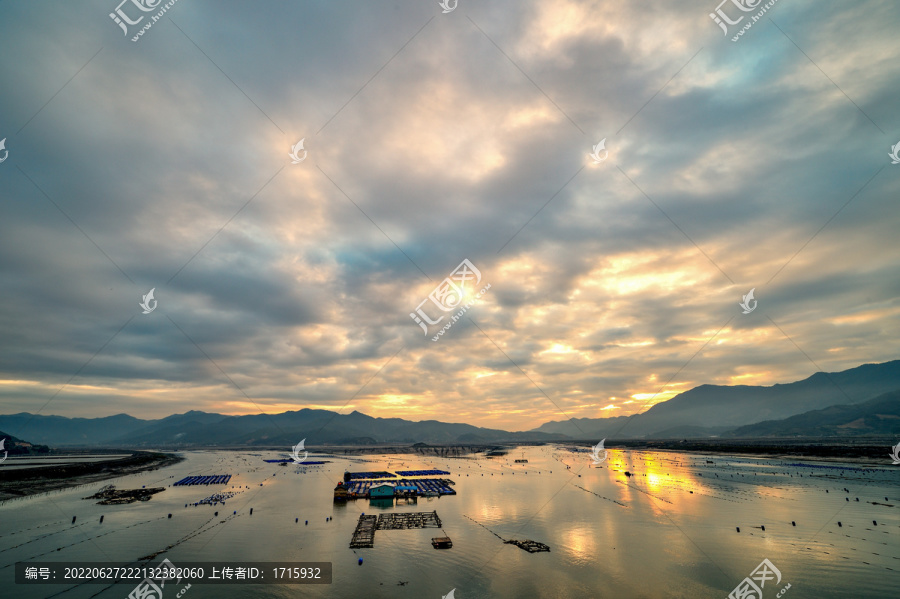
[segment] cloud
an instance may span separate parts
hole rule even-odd
[[[852,9],[795,2],[777,8],[734,44],[708,18],[710,4],[551,2],[463,6],[449,15],[420,3],[403,7],[178,3],[135,44],[108,19],[109,2],[83,6],[0,4],[0,33],[19,58],[0,64],[4,110],[0,124],[11,158],[0,166],[0,403],[4,411],[90,416],[124,412],[151,418],[194,409],[236,414],[314,407],[521,429],[564,418],[627,415],[698,384],[771,384],[898,357],[897,175],[886,156],[900,129],[894,105],[900,85],[893,31],[897,19],[887,2],[869,1]],[[466,257],[492,287],[437,343],[423,333],[409,314]],[[610,159],[594,166],[586,154],[605,137]],[[737,302],[754,287],[760,309],[743,316]],[[286,152],[302,137],[310,157],[291,165]],[[137,303],[154,286],[159,309],[143,316]],[[40,44],[27,32],[40,24],[51,43]]]

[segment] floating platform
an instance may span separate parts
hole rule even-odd
[[[154,494],[165,491],[165,488],[149,488],[122,490],[117,490],[114,485],[108,485],[93,495],[82,499],[102,499],[96,504],[101,505],[116,505],[127,504],[139,501],[149,501]]]
[[[373,515],[361,515],[358,522],[351,539],[350,548],[372,548],[374,545],[374,536],[377,517]]]
[[[345,481],[358,480],[365,480],[389,478],[396,478],[397,475],[393,473],[385,471],[371,471],[369,472],[347,472],[344,477]]]
[[[347,487],[348,498],[368,497],[370,487],[387,482],[403,487],[416,487],[416,493],[420,496],[430,496],[455,495],[456,491],[451,486],[454,482],[447,479],[397,479],[389,481],[351,481],[343,484]]]
[[[221,502],[224,506],[225,501],[235,496],[237,494],[234,492],[228,491],[226,492],[216,493],[210,496],[200,500],[197,504],[200,505],[216,505]]]
[[[432,528],[442,528],[442,523],[436,512],[406,512],[382,514],[378,516],[361,514],[351,539],[350,548],[374,548],[374,536],[376,530],[394,530]]]
[[[172,485],[174,486],[191,486],[198,485],[221,484],[226,484],[231,480],[231,475],[227,474],[223,475],[199,476],[192,476],[184,478]]]
[[[283,459],[268,459],[263,461],[267,463],[290,463],[295,461],[291,458],[285,458]],[[305,461],[297,463],[300,465],[320,465],[325,464],[331,462],[323,461]]]
[[[430,512],[396,512],[378,515],[376,530],[394,530],[403,529],[426,528],[430,527],[441,528],[442,524],[440,519],[435,511]]]
[[[550,552],[550,547],[546,544],[530,540],[505,540],[504,544],[513,544],[531,553],[542,552]]]
[[[438,470],[409,470],[407,471],[397,471],[396,474],[403,476],[429,476],[448,475],[452,473],[448,471]]]
[[[445,549],[452,548],[452,540],[448,537],[438,537],[431,539],[432,544],[435,549]]]

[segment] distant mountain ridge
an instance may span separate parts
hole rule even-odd
[[[175,414],[156,420],[143,420],[124,414],[98,418],[72,418],[25,414],[0,415],[0,430],[13,430],[32,442],[55,446],[180,447],[229,446],[292,446],[305,437],[308,447],[323,444],[427,443],[432,444],[486,444],[502,442],[540,442],[577,439],[595,441],[604,438],[685,438],[787,435],[812,436],[823,435],[900,434],[900,417],[890,402],[900,402],[900,360],[877,364],[867,364],[838,373],[817,373],[801,381],[764,387],[701,385],[658,404],[640,415],[548,422],[530,431],[514,432],[432,420],[418,422],[397,418],[377,418],[355,411],[347,415],[325,410],[305,409],[281,413],[234,416],[197,411]]]
[[[839,404],[851,405],[863,402],[885,393],[900,389],[900,359],[880,364],[867,364],[837,373],[818,372],[798,382],[768,386],[734,386],[700,385],[654,406],[642,414],[623,418],[580,419],[575,424],[567,421],[546,423],[534,430],[590,439],[611,436],[636,438],[647,437],[653,438],[686,436],[678,430],[693,431],[693,436],[717,435],[732,429],[766,420],[777,420]]]
[[[863,403],[851,405],[835,405],[824,409],[807,412],[781,420],[765,421],[740,427],[727,433],[725,437],[763,437],[822,436],[835,437],[891,435],[900,432],[900,389],[879,396]]]
[[[125,415],[91,419],[33,415],[24,413],[0,417],[0,427],[15,430],[19,427],[27,427],[20,433],[38,442],[59,446],[177,447],[282,445],[289,447],[306,437],[308,447],[318,444],[430,443],[435,444],[467,443],[474,444],[510,441],[546,441],[560,437],[538,432],[511,432],[457,423],[445,423],[432,420],[417,422],[396,418],[375,418],[356,411],[349,414],[340,414],[326,410],[303,409],[281,413],[235,416],[193,411],[156,420],[141,420]]]

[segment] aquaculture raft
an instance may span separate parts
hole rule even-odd
[[[350,548],[372,548],[374,544],[374,534],[376,530],[394,530],[424,528],[442,528],[442,522],[434,510],[433,512],[409,512],[382,514],[378,516],[370,515],[361,515],[350,542]]]
[[[448,479],[442,479],[431,478],[427,479],[392,479],[387,481],[371,480],[355,480],[345,483],[350,498],[363,497],[367,496],[371,487],[379,485],[387,482],[394,485],[416,487],[418,495],[423,496],[428,492],[432,492],[435,496],[446,495],[455,495],[456,491],[450,486],[455,483]]]
[[[441,521],[435,510],[431,512],[406,512],[382,514],[378,516],[376,530],[390,530],[434,527],[439,528],[443,527]]]
[[[530,540],[518,541],[520,540],[506,540],[498,534],[472,518],[464,514],[463,516],[477,524],[495,536],[506,544],[513,544],[531,553],[542,552],[549,552],[550,548],[548,545],[538,542]]]
[[[173,486],[191,486],[198,485],[221,484],[226,484],[231,480],[231,475],[227,474],[223,475],[201,476],[191,476],[184,478],[173,484]]]
[[[518,540],[505,540],[504,544],[513,544],[531,553],[542,552],[550,552],[550,547],[546,544],[531,540],[526,540],[522,541]]]
[[[127,504],[139,501],[149,501],[154,494],[165,491],[165,488],[148,488],[125,490],[117,490],[114,485],[109,485],[99,490],[96,494],[82,499],[101,499],[97,505],[114,505]]]
[[[375,471],[373,472],[346,472],[344,477],[345,481],[356,480],[370,480],[396,477],[396,474],[385,471]]]
[[[350,548],[372,548],[374,545],[374,536],[377,517],[373,515],[361,515],[358,522],[350,543]]]
[[[438,537],[431,539],[432,544],[435,549],[441,549],[452,548],[452,540],[448,537]]]

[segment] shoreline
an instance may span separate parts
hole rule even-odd
[[[889,453],[895,441],[891,438],[878,436],[854,438],[776,438],[730,439],[707,438],[695,439],[676,438],[670,439],[606,439],[605,448],[610,449],[673,451],[702,454],[706,453],[771,456],[849,461],[868,461],[875,466],[890,462]],[[588,450],[600,440],[564,439],[565,440],[511,441],[437,444],[393,442],[358,445],[331,445],[325,444],[306,448],[313,457],[342,457],[410,454],[424,457],[433,456],[439,458],[474,459],[491,450],[509,451],[516,447],[557,446],[563,448],[582,448]],[[183,446],[167,448],[163,451],[227,451],[254,454],[273,451],[287,454],[285,447],[280,445],[234,446],[215,445],[211,446]],[[139,449],[131,453],[140,453]]]
[[[176,464],[185,459],[174,454],[139,451],[115,450],[120,453],[129,453],[127,457],[103,462],[89,463],[79,463],[56,466],[45,466],[7,470],[0,469],[0,503],[7,501],[55,491],[64,490],[84,485],[147,471],[155,470]],[[71,455],[75,456],[85,453],[77,450],[70,453],[58,452],[55,456]],[[100,453],[108,450],[99,450],[95,453]]]
[[[612,448],[618,448],[684,452],[701,455],[710,453],[749,456],[779,457],[827,462],[841,462],[857,464],[864,464],[875,467],[891,465],[889,454],[890,445],[885,441],[878,445],[874,439],[867,439],[855,445],[844,439],[827,440],[803,439],[753,439],[744,441],[736,440],[725,440],[719,441],[699,440],[617,441],[612,444]]]

